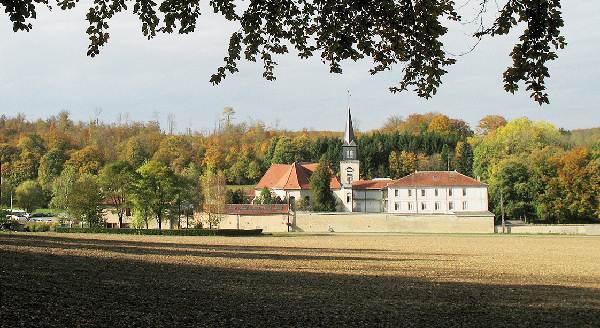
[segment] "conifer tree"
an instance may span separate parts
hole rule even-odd
[[[311,203],[313,211],[331,212],[336,210],[336,201],[330,186],[331,176],[332,178],[332,172],[329,164],[324,157],[322,157],[316,169],[310,178],[311,190],[312,192]]]
[[[473,158],[473,153],[471,145],[467,142],[458,142],[455,152],[455,167],[457,171],[468,176],[472,176]]]

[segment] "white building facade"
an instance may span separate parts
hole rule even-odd
[[[388,196],[387,212],[402,214],[451,214],[459,212],[488,212],[488,196],[487,185],[455,171],[422,171],[417,172],[388,184]]]

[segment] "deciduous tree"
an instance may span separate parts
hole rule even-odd
[[[489,132],[494,131],[499,128],[507,124],[507,122],[505,118],[499,115],[488,115],[479,120],[478,125],[476,130],[477,134],[482,135],[488,134]]]
[[[105,200],[113,212],[117,214],[120,229],[123,225],[123,217],[126,213],[127,209],[129,209],[133,206],[132,199],[133,189],[135,182],[138,178],[134,169],[127,161],[117,161],[108,164],[100,171],[99,180]]]
[[[207,220],[211,229],[219,224],[226,212],[226,189],[225,176],[222,171],[214,172],[209,170],[201,177],[201,182],[203,194],[203,210],[207,217]]]
[[[52,208],[64,210],[70,218],[78,220],[82,223],[87,222],[90,227],[98,227],[102,225],[103,213],[101,205],[104,199],[102,193],[100,185],[97,180],[97,177],[89,174],[79,174],[78,170],[74,167],[66,167],[53,184],[53,197],[50,204]]]
[[[36,209],[44,206],[46,202],[44,193],[40,185],[37,181],[33,180],[23,181],[16,189],[15,192],[16,203],[25,210],[30,213]]]
[[[296,151],[295,147],[290,138],[286,137],[283,137],[278,139],[276,146],[274,150],[272,158],[271,163],[276,164],[286,164],[293,163],[296,158]]]
[[[83,148],[72,153],[69,159],[65,163],[66,166],[70,166],[74,167],[78,169],[79,173],[83,174],[85,173],[92,174],[97,174],[103,165],[103,156],[101,151],[98,146],[90,145]]]
[[[159,229],[162,229],[162,223],[165,217],[166,210],[169,208],[171,203],[174,199],[174,174],[171,169],[161,162],[150,160],[136,170],[139,176],[135,184],[134,193],[138,204],[144,202],[157,221]]]
[[[53,180],[60,175],[62,171],[67,158],[65,151],[61,148],[52,148],[48,152],[42,156],[38,170],[38,179],[40,183],[45,190],[51,190]]]

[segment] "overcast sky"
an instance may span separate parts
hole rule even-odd
[[[374,77],[368,74],[369,62],[345,63],[343,75],[332,75],[319,59],[303,60],[291,55],[278,58],[279,64],[276,69],[277,82],[263,81],[261,63],[242,63],[239,73],[228,77],[221,85],[213,86],[208,82],[211,75],[222,62],[230,32],[236,27],[205,10],[196,33],[187,36],[167,35],[148,41],[141,34],[139,21],[131,14],[120,14],[111,22],[111,40],[97,58],[86,57],[87,42],[85,12],[89,1],[81,1],[76,10],[65,12],[56,9],[52,12],[41,9],[32,31],[15,33],[3,12],[0,24],[0,112],[11,115],[21,112],[31,119],[44,118],[63,110],[69,110],[75,119],[88,120],[101,108],[100,120],[107,122],[116,121],[119,113],[128,113],[131,120],[149,120],[158,118],[163,124],[169,112],[175,116],[178,129],[208,130],[213,127],[224,106],[233,106],[241,120],[250,118],[288,129],[313,129],[344,130],[344,113],[347,102],[346,90],[350,90],[353,116],[362,130],[377,128],[392,114],[406,116],[411,113],[435,111],[465,120],[473,126],[483,116],[492,113],[511,118],[527,116],[533,119],[542,119],[568,129],[600,126],[600,1],[564,1],[565,35],[569,46],[559,53],[559,59],[551,64],[551,77],[548,84],[552,104],[541,107],[536,105],[525,91],[512,95],[503,91],[501,77],[504,70],[510,62],[509,53],[516,36],[485,40],[472,53],[459,58],[459,62],[450,68],[437,95],[431,100],[422,100],[412,93],[390,94],[387,88],[397,83],[401,76],[401,67]],[[456,54],[466,50],[473,41],[464,35],[471,32],[469,27],[461,27],[448,37],[447,50]]]

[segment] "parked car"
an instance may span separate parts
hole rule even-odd
[[[13,220],[26,221],[29,217],[30,214],[25,211],[19,210],[13,210],[9,216],[9,218]]]
[[[37,222],[58,222],[58,218],[52,213],[35,213],[31,215],[30,215],[28,219],[28,221]]]

